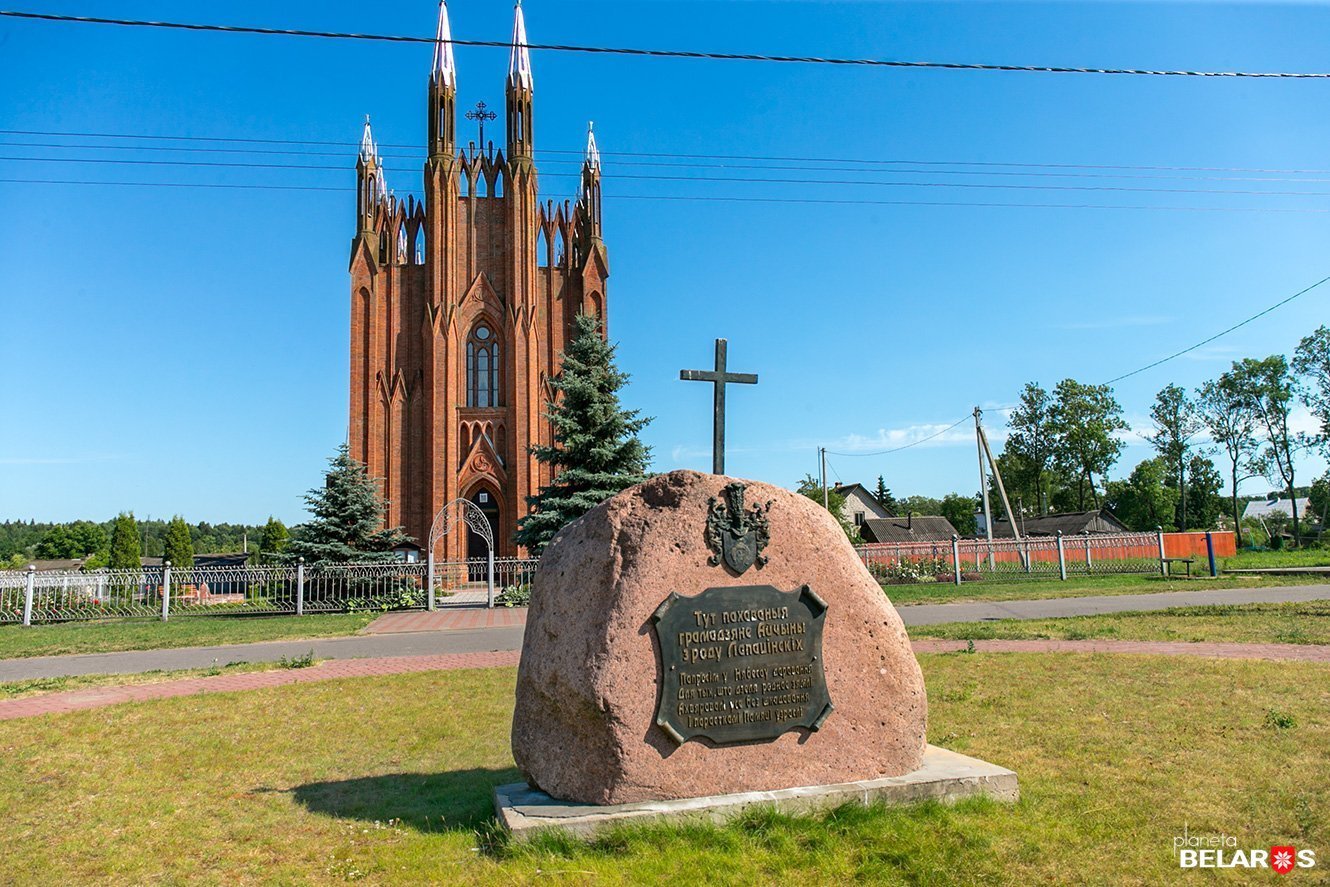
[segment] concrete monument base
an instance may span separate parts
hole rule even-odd
[[[585,838],[611,826],[667,819],[696,818],[719,823],[753,806],[771,806],[786,813],[805,813],[836,807],[849,802],[900,804],[930,800],[950,803],[970,796],[985,795],[999,801],[1014,802],[1019,798],[1017,775],[1012,770],[928,744],[921,768],[903,775],[856,782],[737,793],[694,798],[601,805],[556,800],[522,782],[495,787],[494,798],[499,823],[516,839],[522,840],[543,829],[559,829]]]

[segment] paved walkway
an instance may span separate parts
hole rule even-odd
[[[0,721],[99,708],[120,703],[151,700],[206,693],[241,691],[343,678],[399,674],[438,670],[516,666],[521,655],[515,650],[478,653],[354,659],[324,662],[306,669],[260,672],[174,680],[151,684],[116,687],[100,687],[0,701]],[[1188,655],[1205,657],[1323,662],[1330,663],[1330,646],[1292,645],[1108,641],[982,640],[973,642],[977,652],[1124,653],[1154,655]],[[967,649],[966,641],[924,639],[912,643],[916,653],[952,652]]]
[[[1330,599],[1330,584],[1249,589],[1213,589],[1193,591],[1075,597],[1033,600],[987,601],[959,603],[905,605],[897,608],[907,626],[1006,619],[1037,619],[1124,612],[1152,611],[1191,606],[1300,602]]]
[[[483,668],[516,665],[520,655],[516,649],[492,652],[337,660],[322,662],[308,668],[236,674],[174,680],[150,684],[113,687],[98,687],[0,701],[0,720],[90,709],[126,702],[152,700],[205,693],[232,692],[344,678],[468,668]]]
[[[391,612],[381,616],[364,629],[363,634],[386,634],[463,629],[523,626],[526,620],[526,608],[497,607],[492,609],[481,607],[443,608],[433,611],[405,611]]]
[[[148,671],[206,668],[238,661],[263,662],[305,655],[312,650],[318,659],[353,659],[519,650],[521,646],[526,615],[525,608],[491,610],[447,610],[434,613],[392,613],[372,623],[375,633],[349,637],[204,647],[0,660],[0,682],[88,674],[124,674]],[[903,606],[897,609],[907,626],[1013,618],[1032,619],[1118,612],[1147,611],[1185,606],[1266,602],[1296,602],[1330,599],[1330,586],[1321,584],[1254,589],[1229,589],[994,602],[980,602]],[[483,620],[494,627],[461,628],[463,620]],[[434,624],[446,629],[418,628]],[[389,632],[394,624],[403,628]]]

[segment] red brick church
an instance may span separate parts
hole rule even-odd
[[[475,502],[491,520],[498,557],[520,554],[512,539],[527,498],[550,480],[549,469],[528,455],[530,445],[551,442],[551,428],[544,416],[552,394],[548,384],[575,317],[580,311],[605,317],[608,261],[601,235],[600,160],[590,132],[576,202],[540,202],[533,152],[534,84],[522,9],[517,6],[507,79],[504,146],[457,142],[457,81],[446,6],[441,4],[433,63],[428,86],[428,156],[423,169],[423,197],[401,197],[387,187],[382,161],[367,120],[358,158],[357,228],[351,249],[350,452],[381,481],[390,525],[400,525],[424,547],[436,511],[459,496]],[[449,534],[439,557],[484,556],[483,543],[459,529]]]

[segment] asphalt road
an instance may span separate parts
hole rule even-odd
[[[124,674],[158,670],[204,668],[236,662],[266,662],[313,652],[316,658],[333,659],[408,656],[520,649],[524,629],[521,625],[478,629],[458,629],[235,645],[0,660],[0,681],[94,674]],[[1254,589],[1219,589],[1165,593],[901,606],[898,610],[907,626],[1006,619],[1030,619],[1158,610],[1184,606],[1219,605],[1265,602],[1297,602],[1330,599],[1330,585],[1318,584]]]

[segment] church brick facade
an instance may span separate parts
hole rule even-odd
[[[497,557],[523,555],[513,540],[518,519],[527,512],[526,499],[551,480],[549,468],[529,455],[531,445],[551,443],[552,433],[546,415],[552,392],[549,386],[576,314],[586,312],[605,320],[608,261],[601,233],[599,154],[590,133],[576,202],[540,201],[533,151],[534,86],[521,6],[517,8],[506,88],[505,146],[457,144],[457,81],[445,3],[441,4],[438,37],[428,91],[428,154],[423,173],[423,198],[400,198],[387,189],[382,160],[366,121],[357,166],[357,230],[351,246],[350,399],[349,451],[381,482],[389,525],[401,525],[424,548],[437,512],[458,497],[475,502],[491,521]],[[484,557],[479,538],[460,527],[446,536],[435,553],[441,558]]]

